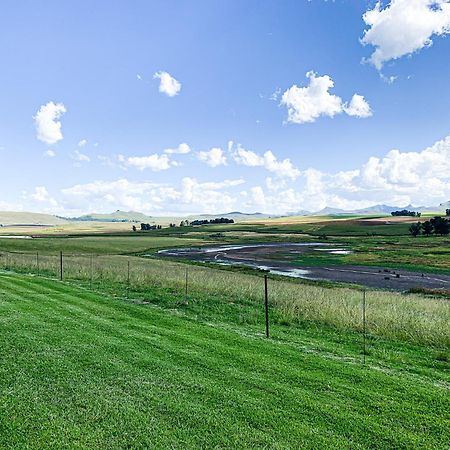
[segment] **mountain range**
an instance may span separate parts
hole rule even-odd
[[[450,208],[450,201],[442,203],[438,206],[422,206],[416,207],[411,204],[403,207],[380,204],[365,208],[362,209],[348,210],[339,209],[326,207],[319,211],[307,214],[296,214],[299,215],[340,215],[355,214],[359,215],[382,214],[391,214],[392,212],[404,209],[423,213],[430,212],[445,212],[446,209]]]
[[[101,213],[93,213],[84,215],[77,217],[64,217],[55,215],[29,212],[20,212],[0,211],[0,226],[25,225],[34,225],[38,226],[49,225],[61,225],[65,223],[82,221],[97,222],[130,222],[138,223],[142,222],[151,224],[160,223],[165,224],[171,222],[179,223],[181,220],[208,219],[223,217],[235,220],[237,222],[241,222],[287,216],[305,216],[312,215],[316,216],[337,215],[389,215],[394,211],[405,209],[425,213],[441,213],[450,207],[450,201],[446,201],[437,206],[433,207],[422,206],[416,207],[409,205],[402,207],[381,204],[361,209],[349,210],[327,207],[315,212],[301,210],[294,213],[280,215],[257,213],[244,213],[236,211],[218,214],[202,214],[186,216],[178,216],[166,217],[150,216],[139,212],[118,210],[109,214]]]

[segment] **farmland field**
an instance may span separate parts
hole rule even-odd
[[[298,217],[279,219],[267,219],[263,222],[246,222],[229,225],[211,225],[200,227],[180,227],[133,233],[130,223],[71,223],[62,227],[39,228],[13,227],[0,228],[0,250],[9,251],[41,251],[47,253],[62,251],[69,253],[137,254],[173,247],[188,247],[213,244],[242,244],[276,242],[306,242],[319,239],[325,242],[344,245],[353,251],[348,254],[333,258],[332,264],[365,265],[383,266],[414,271],[450,274],[450,238],[435,236],[414,238],[409,235],[408,228],[415,218],[365,216],[367,217],[325,216],[327,217]],[[298,262],[305,265],[326,265],[331,258],[325,258],[316,251],[316,255],[303,256]],[[18,235],[34,236],[36,239],[5,239],[1,236]]]
[[[168,228],[147,232],[109,232],[101,234],[45,235],[31,239],[0,238],[0,308],[2,368],[0,378],[0,448],[299,448],[445,448],[448,427],[450,338],[450,304],[443,291],[418,293],[368,289],[365,293],[365,320],[363,324],[362,291],[358,286],[301,280],[269,274],[270,340],[264,337],[263,272],[243,267],[226,267],[189,261],[178,261],[158,255],[158,250],[226,245],[320,242],[323,247],[351,249],[350,253],[315,251],[291,254],[293,264],[327,265],[374,264],[450,274],[446,237],[411,238],[402,231],[402,222],[390,224],[389,233],[364,235],[365,225],[354,225],[360,235],[326,235],[303,224],[245,224]],[[308,223],[312,228],[329,219],[321,219]],[[60,250],[63,254],[63,282],[60,270]]]

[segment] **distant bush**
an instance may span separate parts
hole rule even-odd
[[[148,223],[141,223],[140,226],[141,231],[145,231],[161,229],[163,227],[160,225],[155,225],[157,224],[151,225]],[[135,228],[133,225],[133,230],[135,230]]]

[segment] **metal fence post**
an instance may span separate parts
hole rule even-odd
[[[130,262],[128,258],[127,263],[127,298],[129,298],[130,284]]]
[[[60,251],[60,279],[62,282],[63,278],[63,253],[64,252]]]
[[[186,266],[185,275],[185,301],[187,304],[188,292],[188,269]]]
[[[268,276],[264,274],[264,283],[265,303],[265,328],[266,338],[269,338],[269,314],[268,295]]]
[[[93,277],[93,256],[91,253],[90,258],[90,289],[92,289]]]
[[[362,306],[363,312],[362,310],[363,320],[363,364],[365,364],[366,360],[366,291],[364,288],[363,293],[363,299]]]

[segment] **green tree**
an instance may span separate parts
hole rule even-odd
[[[412,236],[416,237],[420,234],[422,226],[420,222],[416,222],[418,223],[411,224],[410,228],[409,226],[409,231]]]
[[[441,236],[448,235],[450,232],[450,221],[442,217],[437,216],[430,220],[431,224],[433,225],[434,231],[436,234],[440,234]]]
[[[423,221],[422,227],[423,233],[425,236],[429,236],[433,231],[433,226],[431,222],[429,221],[425,221],[424,223]]]

